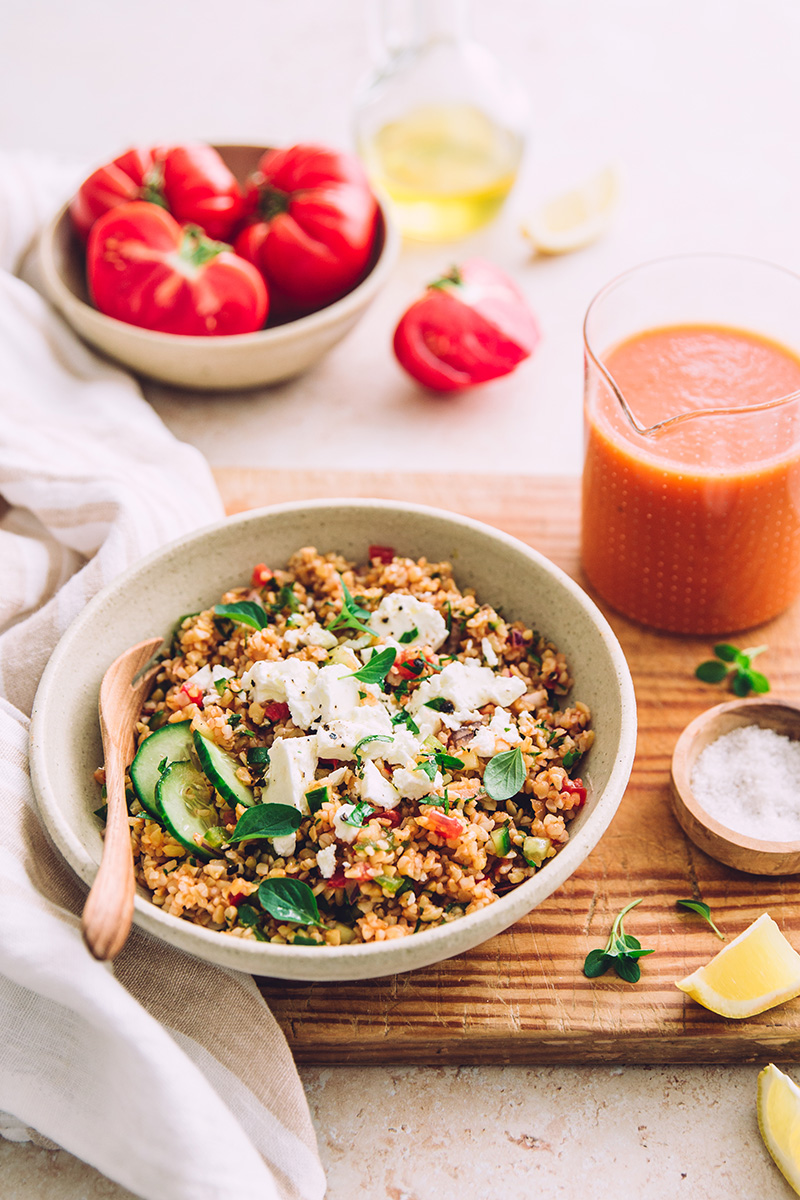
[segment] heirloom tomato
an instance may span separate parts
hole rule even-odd
[[[262,270],[272,293],[281,298],[282,307],[295,313],[314,311],[343,295],[357,283],[368,267],[376,233],[378,207],[360,163],[353,156],[312,145],[297,145],[287,149],[266,151],[247,189],[245,204],[250,223],[236,238],[235,250]]]
[[[453,391],[505,375],[533,352],[540,338],[537,323],[522,293],[506,274],[488,262],[473,258],[429,286],[423,297],[411,305],[400,320],[394,335],[394,351],[399,362],[412,377],[424,386],[439,391]]]
[[[81,186],[70,204],[71,217],[80,235],[85,239],[95,221],[111,208],[136,200],[149,201],[167,209],[179,222],[198,224],[210,238],[229,239],[243,214],[244,199],[240,186],[216,150],[204,143],[177,147],[134,148],[93,172]]]
[[[254,332],[263,326],[269,302],[265,284],[256,268],[231,252],[228,245],[207,239],[197,227],[183,227],[164,209],[146,202],[136,201],[110,210],[93,225],[89,239],[86,267],[90,292],[98,309],[107,315],[144,328],[172,334],[223,335]]]

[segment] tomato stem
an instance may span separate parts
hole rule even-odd
[[[263,220],[268,222],[280,214],[288,211],[291,200],[291,195],[270,185],[262,184],[259,190],[259,213]]]
[[[179,251],[180,258],[194,266],[199,267],[210,261],[224,250],[231,249],[226,243],[210,240],[198,226],[186,225],[183,232],[184,236]]]

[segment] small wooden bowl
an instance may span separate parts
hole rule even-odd
[[[763,875],[787,875],[800,873],[800,841],[780,842],[752,838],[727,828],[706,812],[692,791],[691,777],[695,762],[704,748],[719,737],[738,727],[754,724],[800,741],[800,705],[790,701],[771,698],[737,700],[715,706],[699,716],[685,728],[676,745],[672,761],[672,802],[676,817],[686,834],[702,850],[719,861],[740,871]]]

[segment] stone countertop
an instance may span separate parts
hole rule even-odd
[[[500,1],[476,7],[476,33],[526,82],[532,102],[529,152],[517,188],[498,223],[457,246],[406,246],[394,277],[357,329],[310,374],[280,387],[239,395],[198,397],[154,386],[147,389],[154,407],[177,435],[199,446],[214,465],[579,473],[581,454],[582,316],[594,292],[619,271],[661,254],[701,250],[735,251],[800,268],[797,209],[800,160],[795,152],[800,79],[796,66],[800,11],[791,0],[712,0],[643,5],[637,0]],[[722,1200],[734,1195],[770,1200],[792,1195],[761,1145],[755,1118],[756,1067],[303,1069],[333,1200],[426,1200],[433,1196],[480,1200],[501,1191],[507,1197],[617,1197],[623,1189],[656,1200]],[[214,87],[206,82],[207,30],[217,28],[219,8],[206,0],[173,4],[142,0],[132,9],[81,0],[67,6],[34,0],[6,15],[0,50],[0,144],[97,162],[133,142],[196,139],[281,143],[310,139],[348,144],[352,95],[366,62],[363,6],[319,0],[231,0],[225,22],[247,34],[229,40],[214,61]],[[513,272],[540,318],[542,346],[514,375],[455,399],[437,400],[418,393],[394,364],[389,349],[393,324],[424,283],[457,259],[481,253]],[[603,242],[565,259],[532,259],[517,229],[526,210],[610,161],[622,165],[624,188],[616,223]],[[128,1194],[64,1152],[0,1141],[2,1200],[115,1200]]]

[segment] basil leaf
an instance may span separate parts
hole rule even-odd
[[[355,806],[349,815],[343,818],[344,823],[359,828],[363,827],[364,820],[370,816],[374,810],[374,805],[365,801],[360,801]]]
[[[416,735],[420,733],[419,727],[407,709],[403,709],[392,717],[391,720],[393,726],[404,724],[410,732]]]
[[[260,918],[259,912],[252,905],[246,904],[241,904],[238,908],[238,920],[241,925],[247,927],[255,926],[258,922]]]
[[[728,663],[732,663],[737,661],[740,651],[734,646],[729,644],[721,643],[713,646],[713,651],[716,656],[724,662]]]
[[[684,899],[676,901],[676,907],[685,909],[693,912],[699,915],[708,922],[710,926],[721,940],[726,940],[726,936],[718,929],[711,916],[710,907],[703,902],[690,899]]]
[[[247,760],[249,765],[257,765],[268,764],[270,761],[270,753],[268,748],[263,746],[248,748],[247,755]]]
[[[623,955],[615,958],[612,965],[618,976],[624,980],[633,983],[637,982],[640,978],[641,974],[640,968],[636,959],[632,956]]]
[[[754,692],[761,694],[768,692],[770,689],[770,685],[766,676],[759,672],[751,668],[749,672],[749,678],[751,687]]]
[[[434,757],[435,761],[440,767],[454,769],[464,769],[464,764],[463,760],[444,752],[435,752]]]
[[[415,627],[403,633],[398,639],[399,643],[404,644],[410,644],[418,637],[419,631],[417,627]]]
[[[449,713],[454,712],[454,706],[452,702],[442,697],[436,697],[431,700],[424,703],[424,706],[430,708],[435,711]]]
[[[497,801],[503,801],[511,798],[519,792],[525,780],[527,774],[521,750],[516,748],[494,756],[486,765],[483,778],[484,789],[491,798]]]
[[[389,647],[371,657],[367,664],[358,671],[344,677],[353,677],[365,683],[383,683],[394,663],[396,658],[396,652],[393,647]]]
[[[251,601],[241,601],[236,603],[214,605],[214,616],[222,617],[258,630],[265,628],[268,624],[268,616],[263,606]]]
[[[585,960],[583,967],[583,973],[588,978],[595,978],[605,973],[611,965],[611,958],[604,950],[598,949],[591,950]]]
[[[300,607],[299,602],[294,592],[293,584],[287,584],[282,586],[278,594],[275,604],[270,606],[270,611],[275,614],[281,613],[284,609],[289,608],[291,612],[297,612]]]
[[[717,660],[709,660],[700,664],[695,671],[695,676],[702,681],[710,683],[717,683],[722,681],[726,677],[728,670],[724,663]]]
[[[322,926],[316,899],[312,890],[307,883],[293,878],[284,877],[267,879],[261,883],[257,894],[262,907],[276,920],[293,922],[305,925],[310,924]]]
[[[394,741],[394,735],[390,734],[381,735],[379,734],[374,734],[372,735],[368,735],[359,740],[353,748],[354,755],[358,756],[360,747],[364,745],[375,741],[390,742]]]
[[[228,840],[233,844],[252,839],[281,837],[294,833],[303,820],[302,815],[294,806],[276,803],[264,803],[247,808],[238,821],[234,831]]]

